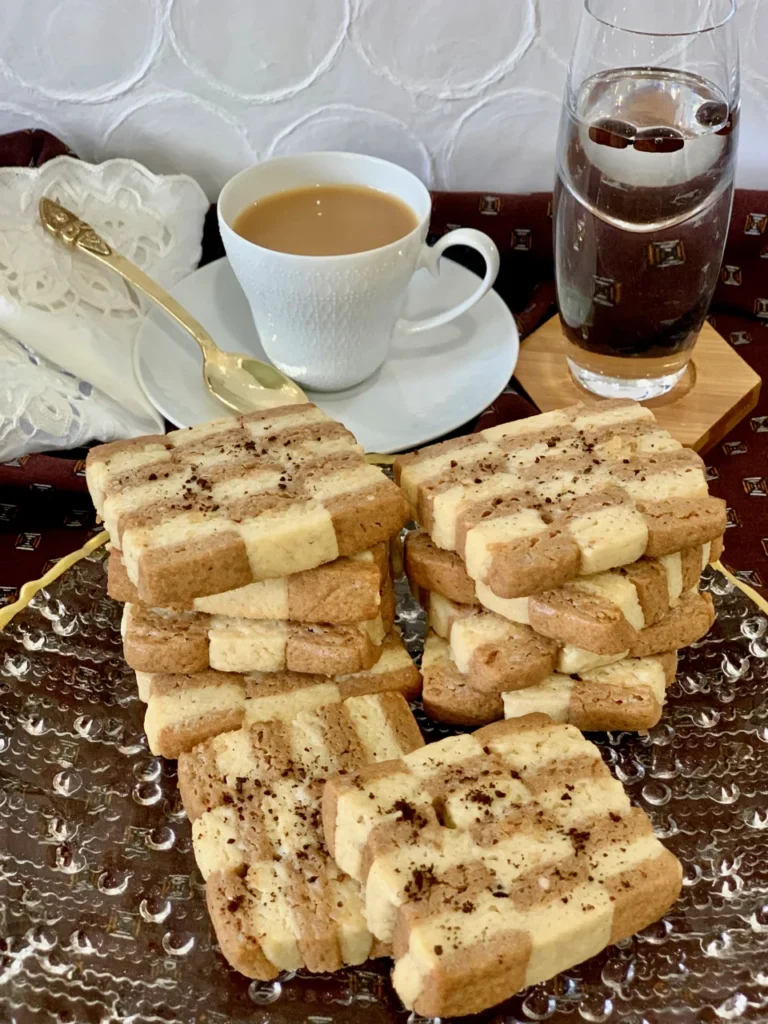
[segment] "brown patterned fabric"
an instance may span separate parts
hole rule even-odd
[[[26,581],[40,577],[62,556],[78,548],[96,532],[95,513],[86,487],[84,458],[79,459],[33,454],[0,466],[0,606],[13,602],[18,597],[18,588]]]
[[[66,144],[41,128],[32,130],[13,132],[0,137],[0,166],[38,167],[54,157],[65,155],[75,156]]]
[[[32,455],[0,468],[0,604],[13,601],[22,582],[39,576],[61,556],[80,546],[95,532],[95,522],[82,473],[83,451],[54,456]],[[472,193],[435,193],[431,230],[434,238],[457,226],[475,227],[492,235],[502,254],[502,266],[496,287],[513,312],[523,338],[555,312],[550,192],[519,196]],[[756,410],[706,457],[713,492],[727,500],[729,525],[724,563],[768,597],[768,394],[764,394]],[[712,309],[711,321],[761,377],[768,368],[768,192],[739,190],[736,195],[725,258]],[[69,150],[61,141],[37,130],[0,136],[0,165],[37,166]],[[535,409],[513,382],[474,425],[469,423],[456,434],[531,414]],[[205,223],[202,263],[219,258],[223,253],[213,207]],[[474,253],[457,249],[451,255],[480,273]]]

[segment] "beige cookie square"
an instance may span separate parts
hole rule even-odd
[[[324,780],[334,772],[355,770],[367,764],[402,756],[422,745],[421,735],[404,698],[396,692],[353,697],[307,707],[297,703],[277,719],[270,719],[208,739],[180,757],[178,769],[181,795],[192,824],[195,857],[206,882],[207,903],[221,951],[231,965],[249,977],[268,980],[284,970],[334,971],[385,952],[367,928],[359,884],[339,870],[329,855],[322,828],[321,797]]]
[[[530,713],[544,713],[555,721],[572,724],[584,731],[637,731],[652,728],[661,718],[667,686],[674,680],[677,662],[675,650],[643,658],[625,658],[607,665],[585,670],[569,675],[555,671],[528,687],[502,692],[479,691],[457,668],[447,642],[434,634],[427,637],[422,664],[423,687],[422,700],[425,712],[435,720],[458,726],[481,726],[500,719],[520,717]]]
[[[387,545],[382,543],[367,551],[285,577],[261,580],[224,593],[195,598],[171,605],[173,610],[197,611],[212,615],[261,620],[293,620],[313,623],[350,624],[375,618],[382,612],[382,588],[389,579]],[[108,562],[107,590],[110,597],[121,602],[136,604],[140,603],[138,591],[128,577],[120,550],[112,549]]]
[[[471,580],[457,554],[437,549],[425,531],[412,531],[407,537],[405,565],[413,594],[430,592],[453,603],[456,613],[469,614],[470,606],[492,612],[511,623],[532,627],[539,636],[555,641],[559,647],[587,652],[603,658],[619,657],[633,651],[635,644],[646,636],[646,652],[651,653],[674,646],[681,646],[699,638],[705,604],[689,596],[698,588],[700,574],[713,556],[713,547],[709,543],[685,549],[658,559],[644,558],[628,566],[580,578],[548,592],[521,598],[505,599],[497,597],[487,585]],[[677,621],[679,637],[669,636],[667,645],[653,649],[647,645],[655,634],[648,627]],[[681,629],[680,619],[668,614],[682,603],[695,615],[695,621]],[[591,661],[585,656],[579,667],[587,667]]]
[[[139,696],[147,705],[144,724],[150,748],[154,754],[174,759],[195,745],[220,733],[259,721],[290,716],[298,709],[308,709],[353,696],[397,691],[409,699],[421,692],[421,677],[397,632],[393,631],[385,639],[379,659],[371,669],[355,673],[330,677],[285,671],[269,673],[227,673],[210,670],[193,674],[158,673],[137,673]]]
[[[582,404],[495,427],[401,456],[395,461],[395,476],[411,505],[414,516],[439,548],[459,554],[471,579],[485,585],[500,599],[513,599],[551,590],[579,577],[630,564],[644,555],[657,557],[716,539],[725,529],[725,503],[709,496],[703,464],[698,455],[682,446],[657,424],[651,411],[635,403],[618,399],[591,406]]]
[[[382,642],[393,624],[394,608],[389,599],[386,603],[387,621],[379,614],[375,619],[347,625],[266,619],[262,620],[149,608],[143,605],[126,604],[123,619],[124,656],[130,667],[137,671],[155,673],[193,673],[212,669],[224,672],[260,672],[289,671],[333,675],[356,672],[373,667],[380,655]],[[385,590],[391,589],[391,582],[386,582]]]
[[[680,894],[683,869],[655,837],[648,816],[636,808],[600,758],[599,750],[573,727],[533,714],[430,744],[396,760],[328,779],[323,796],[323,821],[327,843],[339,867],[362,882],[368,925],[379,940],[392,942],[395,965],[392,983],[406,1007],[425,1017],[449,1017],[477,1013],[598,953],[601,949],[646,927],[665,913]]]
[[[143,602],[154,607],[184,606],[196,598],[238,589],[257,581],[288,576],[368,549],[394,535],[408,520],[408,508],[401,491],[376,467],[368,464],[352,434],[314,406],[307,403],[223,419],[189,429],[98,446],[89,452],[85,468],[90,493],[115,547],[121,551],[126,574]]]
[[[576,675],[631,658],[641,658],[684,647],[699,640],[708,632],[714,621],[714,608],[710,594],[689,591],[661,620],[633,633],[625,650],[608,655],[599,655],[571,644],[559,645],[552,640],[539,634],[530,626],[513,623],[485,609],[457,604],[433,593],[424,598],[431,630],[448,642],[452,661],[471,689],[488,694],[524,689],[539,683],[555,672],[567,675]]]

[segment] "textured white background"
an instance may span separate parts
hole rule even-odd
[[[61,135],[83,158],[97,160],[115,155],[136,157],[154,171],[186,171],[197,178],[212,198],[229,175],[248,163],[270,155],[314,148],[354,149],[398,160],[437,188],[519,191],[550,188],[558,114],[565,69],[581,7],[580,0],[0,0],[0,131],[38,125]],[[739,19],[743,67],[743,110],[739,183],[748,187],[768,187],[768,0],[740,0]]]

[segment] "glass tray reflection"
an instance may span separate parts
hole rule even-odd
[[[204,905],[202,880],[194,865],[189,828],[176,792],[175,764],[152,756],[147,749],[134,677],[121,658],[120,607],[106,597],[102,549],[70,569],[0,633],[0,1021],[4,1024],[222,1024],[249,1020],[258,1024],[422,1021],[401,1008],[389,985],[387,960],[323,977],[302,972],[269,983],[251,982],[229,969],[217,952]],[[664,920],[597,957],[473,1020],[496,1024],[536,1021],[641,1024],[768,1020],[768,623],[746,596],[711,569],[704,580],[716,599],[719,620],[707,639],[685,653],[663,721],[647,735],[603,734],[595,736],[609,765],[651,817],[658,833],[685,864],[683,897]],[[411,652],[419,654],[424,617],[399,582],[399,620]],[[452,731],[429,721],[415,708],[429,741]]]

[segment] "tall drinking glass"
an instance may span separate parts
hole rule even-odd
[[[558,143],[554,223],[557,295],[570,369],[579,383],[601,396],[648,399],[669,391],[684,374],[718,279],[731,209],[739,118],[739,65],[733,0],[586,0],[567,79]]]

